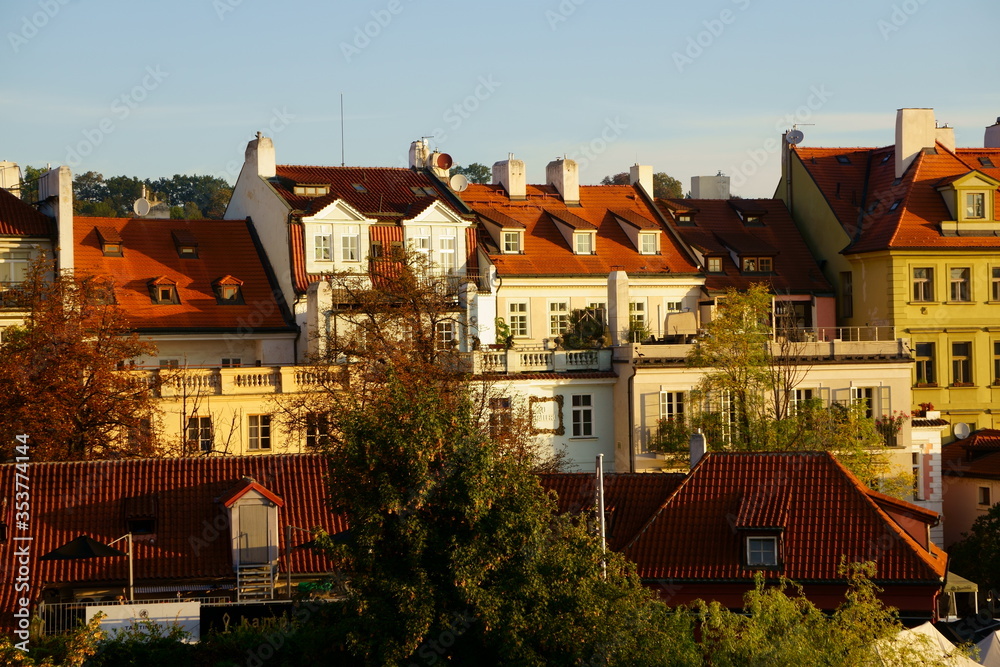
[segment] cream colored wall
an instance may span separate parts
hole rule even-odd
[[[990,487],[991,499],[995,503],[1000,500],[1000,480],[996,480],[968,477],[960,477],[948,475],[944,479],[944,548],[948,549],[956,542],[962,539],[963,533],[969,532],[975,519],[987,513],[991,507],[978,504],[978,487]]]
[[[156,354],[136,359],[136,366],[158,368],[161,360],[176,360],[179,367],[219,367],[224,359],[240,358],[242,366],[254,366],[259,361],[262,366],[272,366],[290,363],[294,360],[294,334],[257,335],[253,337],[234,334],[203,335],[203,337],[187,336],[152,336],[144,338],[158,347]]]

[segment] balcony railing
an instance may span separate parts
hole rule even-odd
[[[468,355],[471,365],[471,371],[475,374],[490,374],[494,373],[507,374],[542,372],[595,371],[611,371],[612,349],[582,350],[556,350],[520,348],[513,348],[506,350],[489,350],[473,352]]]
[[[335,384],[344,378],[344,371],[339,368],[328,368],[309,366],[290,366],[275,367],[197,368],[170,368],[131,370],[137,381],[149,387],[161,398],[180,398],[193,396],[278,394],[317,390],[331,384]]]
[[[0,309],[19,310],[27,310],[29,305],[30,300],[27,293],[22,289],[22,283],[14,282],[0,282]]]
[[[82,624],[88,622],[97,612],[98,608],[122,605],[140,606],[147,610],[161,603],[175,604],[186,600],[175,598],[151,600],[139,600],[132,602],[108,601],[95,601],[60,603],[43,603],[38,606],[36,612],[37,620],[32,622],[41,624],[41,633],[46,636],[65,633],[78,628]],[[231,597],[198,597],[197,602],[204,604],[210,604],[231,603]]]

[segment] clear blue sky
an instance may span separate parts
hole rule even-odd
[[[897,107],[934,107],[939,121],[955,126],[958,146],[982,146],[983,129],[1000,115],[1000,96],[993,55],[1000,9],[995,0],[847,0],[836,2],[717,0],[710,2],[600,2],[596,0],[509,0],[497,3],[414,0],[310,2],[255,0],[176,0],[169,2],[98,0],[8,0],[0,5],[3,73],[0,77],[0,158],[37,166],[70,163],[74,170],[152,177],[186,173],[213,174],[235,181],[245,144],[259,129],[274,138],[279,163],[337,165],[341,162],[340,93],[345,99],[346,161],[348,165],[403,166],[410,141],[425,136],[460,163],[492,163],[512,153],[527,163],[529,182],[543,182],[545,163],[565,154],[581,162],[581,182],[593,183],[638,161],[680,179],[687,190],[693,175],[731,174],[735,195],[771,196],[778,178],[779,157],[773,149],[782,131],[798,120],[809,147],[891,144]]]

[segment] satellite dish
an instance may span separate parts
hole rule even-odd
[[[960,423],[955,424],[953,428],[954,435],[961,440],[966,439],[970,434],[970,429],[967,423]]]
[[[150,213],[151,207],[150,202],[143,197],[136,200],[133,205],[133,210],[137,217],[142,217]]]
[[[452,158],[449,154],[443,153],[434,153],[431,157],[431,165],[434,167],[445,170],[450,169],[453,164]]]
[[[791,145],[796,145],[802,141],[804,137],[804,135],[801,131],[796,129],[793,129],[786,133],[785,138],[786,142]]]
[[[456,192],[463,192],[468,188],[469,182],[466,176],[460,174],[452,175],[449,183],[452,190]]]

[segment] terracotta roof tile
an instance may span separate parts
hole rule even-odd
[[[964,441],[956,441],[942,448],[942,470],[944,475],[959,477],[979,477],[993,479],[1000,479],[1000,451],[981,451],[975,455],[963,446]]]
[[[744,533],[737,524],[782,528],[782,570],[764,572],[767,578],[782,576],[801,582],[844,581],[837,571],[842,555],[852,562],[875,560],[878,566],[878,581],[939,582],[945,571],[945,555],[934,546],[931,553],[922,548],[879,507],[862,484],[828,453],[762,454],[714,453],[707,455],[623,552],[637,564],[640,576],[647,579],[752,581],[753,571],[740,564]]]
[[[698,269],[684,247],[659,223],[661,252],[657,255],[641,255],[618,222],[624,211],[652,220],[659,220],[657,212],[649,207],[634,186],[580,186],[580,206],[567,207],[552,186],[527,185],[525,200],[510,200],[502,186],[471,184],[460,196],[472,209],[487,211],[483,217],[490,219],[489,211],[498,211],[508,218],[518,221],[525,228],[523,253],[502,255],[491,241],[483,246],[501,276],[606,275],[615,267],[621,267],[630,274],[697,273]],[[596,253],[591,255],[576,255],[549,215],[576,221],[569,226],[584,221],[596,229]]]
[[[241,485],[247,475],[285,503],[279,510],[279,524],[310,528],[318,526],[333,534],[346,530],[345,518],[332,514],[327,507],[326,462],[322,455],[301,454],[234,457],[182,458],[31,464],[28,470],[32,493],[31,530],[33,538],[31,555],[32,592],[16,594],[13,586],[0,586],[0,627],[10,630],[15,595],[36,600],[44,584],[75,582],[107,583],[123,587],[127,579],[127,558],[51,561],[41,561],[37,558],[83,534],[106,544],[126,533],[125,514],[137,512],[133,498],[156,499],[143,505],[157,511],[155,540],[135,539],[134,569],[136,585],[168,583],[172,580],[199,580],[222,583],[233,581],[230,541],[225,535],[213,538],[212,528],[223,509],[217,500]],[[326,573],[333,563],[308,549],[292,549],[292,570],[297,573]],[[0,486],[4,497],[13,496],[15,464],[4,464],[0,466]],[[14,550],[23,543],[12,540],[0,545],[0,556],[5,568],[15,561]],[[284,566],[284,531],[278,530],[279,552]],[[298,536],[295,545],[308,541]]]
[[[185,220],[76,217],[74,221],[76,270],[80,273],[109,276],[114,280],[116,302],[128,315],[131,323],[136,329],[146,332],[161,330],[194,329],[235,330],[260,320],[256,330],[290,331],[294,329],[283,302],[275,301],[280,292],[272,281],[270,268],[249,221],[241,220]],[[232,276],[242,281],[243,304],[219,304],[212,284],[223,276]],[[149,292],[150,281],[176,284],[180,304],[153,304]],[[181,257],[174,242],[175,232],[198,241],[198,257]],[[103,256],[99,234],[118,237],[123,245],[122,257]]]
[[[706,286],[712,291],[722,291],[730,287],[742,290],[757,282],[767,282],[776,293],[790,294],[813,293],[832,293],[833,289],[824,276],[783,202],[771,199],[751,200],[675,200],[657,199],[657,205],[664,211],[680,206],[696,207],[698,212],[693,225],[679,225],[674,228],[686,242],[710,255],[721,258],[723,274],[711,273],[706,275]],[[744,274],[732,258],[730,251],[746,255],[774,256],[773,271],[769,274]],[[761,217],[758,223],[746,225],[736,209]]]
[[[0,236],[47,237],[53,237],[55,233],[55,226],[53,220],[39,212],[33,207],[16,196],[0,187]]]

